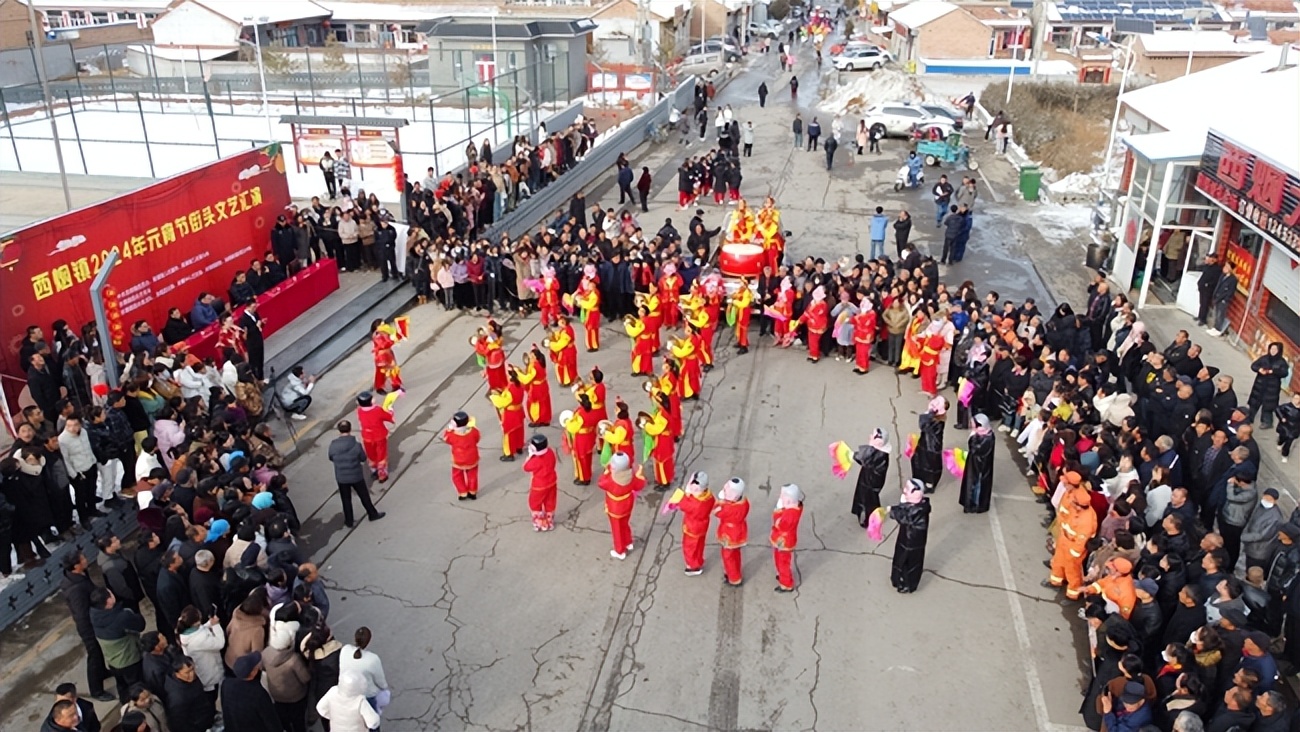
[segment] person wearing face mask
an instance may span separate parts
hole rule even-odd
[[[1248,568],[1254,567],[1267,568],[1278,546],[1278,532],[1286,521],[1281,510],[1276,504],[1280,493],[1274,488],[1267,488],[1262,493],[1258,505],[1252,512],[1241,534],[1241,541]]]
[[[923,571],[925,552],[928,536],[929,517],[931,509],[930,501],[926,494],[926,485],[914,477],[905,484],[900,503],[889,509],[888,516],[898,523],[899,529],[896,540],[891,572],[891,581],[897,592],[904,594],[912,593],[917,589]]]

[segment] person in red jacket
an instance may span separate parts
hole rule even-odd
[[[703,573],[705,561],[704,553],[708,530],[716,500],[709,490],[709,478],[705,472],[697,471],[691,477],[683,488],[684,494],[678,506],[682,514],[682,550],[686,576],[697,576]]]
[[[480,336],[480,340],[484,345],[484,373],[489,390],[505,389],[508,385],[506,357],[501,336],[491,329],[496,325],[493,321],[489,321],[489,330],[486,336]]]
[[[825,301],[826,296],[824,287],[818,286],[813,291],[810,303],[798,321],[807,327],[808,357],[809,362],[818,363],[821,357],[821,344],[822,336],[828,328],[829,316],[829,308]]]
[[[668,414],[670,407],[669,397],[661,392],[653,397],[657,408],[653,416],[646,416],[639,420],[639,426],[643,432],[652,441],[649,456],[654,462],[654,477],[656,490],[664,492],[675,479],[675,439],[671,431],[671,426]]]
[[[868,374],[870,362],[870,352],[875,339],[877,324],[877,317],[869,298],[864,296],[861,300],[857,314],[852,318],[853,332],[853,338],[855,349],[855,365],[854,372],[861,375]]]
[[[793,288],[793,280],[787,275],[781,281],[776,299],[770,309],[774,315],[773,320],[773,333],[776,345],[780,347],[789,347],[793,341],[791,319],[793,317],[796,294]]]
[[[391,326],[381,319],[377,319],[372,322],[371,328],[372,354],[375,368],[374,373],[374,391],[383,394],[385,386],[390,383],[394,391],[402,389],[401,371],[394,352],[394,347],[397,342],[396,331]]]
[[[549,426],[552,419],[552,410],[545,356],[535,343],[525,355],[525,366],[517,372],[519,381],[526,391],[526,413],[530,427]]]
[[[531,474],[528,502],[531,513],[534,530],[541,532],[554,530],[554,515],[558,491],[557,454],[549,448],[547,437],[541,434],[535,434],[530,440],[528,448],[528,457],[523,466],[525,471]]]
[[[392,412],[380,406],[373,404],[373,395],[369,392],[364,392],[357,397],[357,420],[361,431],[363,446],[372,474],[382,483],[388,480],[388,449],[387,440],[389,433],[388,425],[394,424],[394,417]]]
[[[553,267],[546,267],[542,274],[542,288],[538,298],[538,305],[542,328],[548,329],[557,321],[560,313],[561,287]]]
[[[717,501],[715,511],[719,520],[716,535],[721,546],[721,555],[724,571],[724,580],[729,586],[740,587],[743,581],[741,551],[747,544],[748,532],[747,519],[750,506],[748,500],[744,496],[745,482],[737,477],[732,477],[724,486]]]
[[[777,573],[778,585],[774,588],[776,592],[788,593],[796,589],[792,569],[793,553],[797,545],[797,529],[803,510],[803,494],[797,485],[789,484],[783,486],[774,512],[770,537]]]
[[[919,369],[921,384],[921,390],[930,398],[937,396],[939,378],[938,369],[940,360],[946,341],[940,330],[942,325],[939,321],[933,321],[921,339],[922,349],[920,354]]]
[[[599,413],[592,409],[589,395],[585,392],[578,394],[579,408],[573,411],[561,413],[561,424],[572,441],[572,453],[574,465],[574,485],[589,485],[592,479],[592,461],[597,442],[597,429],[601,418]]]
[[[458,500],[476,500],[478,491],[479,443],[481,435],[472,418],[466,412],[458,411],[442,434],[442,438],[451,448],[451,479],[458,495]]]
[[[669,328],[676,328],[680,321],[679,300],[683,286],[683,279],[677,272],[675,264],[671,263],[664,264],[658,287],[660,299],[662,303],[663,326]]]
[[[646,481],[639,468],[634,470],[628,456],[621,454],[614,454],[598,482],[599,488],[605,492],[605,511],[609,519],[612,535],[613,547],[610,553],[613,558],[623,560],[634,547],[630,523],[630,519],[636,494],[644,487]]]

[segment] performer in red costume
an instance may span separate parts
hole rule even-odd
[[[663,268],[658,287],[662,310],[664,327],[676,328],[680,322],[680,311],[678,305],[684,282],[673,263],[666,263]]]
[[[604,442],[610,449],[610,454],[621,453],[633,459],[635,458],[635,427],[630,415],[630,410],[626,402],[616,396],[615,403],[615,419],[611,428],[607,430],[603,436]],[[602,447],[602,455],[604,459],[604,452]]]
[[[572,325],[566,316],[560,315],[557,320],[557,325],[548,338],[547,343],[555,365],[557,381],[560,386],[565,387],[571,386],[577,377],[577,349],[575,341],[576,336]]]
[[[705,562],[705,544],[712,515],[716,502],[709,489],[708,474],[698,470],[690,478],[683,488],[684,494],[678,506],[682,514],[682,550],[686,576],[697,576],[702,574]]]
[[[774,513],[770,539],[772,545],[777,574],[778,585],[774,589],[778,592],[787,593],[796,589],[792,569],[793,554],[797,544],[797,532],[803,509],[803,494],[797,485],[790,484],[782,487]]]
[[[557,322],[560,314],[561,290],[560,283],[553,268],[548,266],[543,272],[541,292],[538,297],[538,304],[541,324],[544,329],[549,329],[553,323]]]
[[[654,477],[656,490],[665,491],[673,481],[675,474],[675,441],[671,433],[671,429],[667,413],[670,408],[668,395],[660,393],[655,398],[657,410],[653,416],[645,415],[643,419],[638,420],[638,425],[653,442],[648,457],[654,460]]]
[[[869,298],[864,296],[861,300],[857,314],[853,316],[852,321],[855,352],[855,365],[854,372],[858,374],[867,374],[869,370],[871,348],[875,340],[877,325],[877,317]]]
[[[547,438],[540,433],[534,435],[529,442],[527,459],[523,467],[525,471],[531,474],[528,502],[531,513],[534,530],[541,532],[553,530],[558,488],[557,455],[549,447]]]
[[[608,409],[606,401],[607,389],[603,381],[603,373],[598,366],[593,366],[589,374],[591,381],[586,390],[589,395],[591,406],[598,414],[601,420],[609,420]]]
[[[773,328],[776,345],[787,348],[793,341],[791,334],[793,324],[792,321],[796,296],[791,278],[787,276],[781,280],[780,288],[774,303],[771,308],[775,314]]]
[[[752,311],[753,295],[747,278],[742,278],[738,290],[730,297],[728,319],[734,322],[735,334],[738,354],[748,354],[749,338],[748,333]]]
[[[403,389],[399,366],[393,350],[394,346],[397,342],[396,333],[390,326],[381,319],[375,319],[371,326],[372,352],[375,368],[373,390],[378,393],[384,393],[385,386],[391,382],[392,390],[398,390]]]
[[[588,352],[598,351],[600,346],[600,293],[595,279],[584,278],[580,283],[578,291],[573,298],[575,307],[579,309],[585,335],[585,344]]]
[[[489,390],[497,390],[506,388],[509,383],[506,368],[506,355],[502,346],[502,338],[492,329],[496,324],[490,320],[488,334],[480,339],[485,345],[485,377]]]
[[[631,372],[633,377],[649,375],[654,372],[653,358],[657,349],[654,343],[656,335],[648,326],[649,317],[644,305],[638,309],[638,316],[628,315],[624,317],[624,330],[632,340],[631,357]]]
[[[479,444],[481,435],[472,418],[466,412],[460,411],[453,416],[452,421],[442,434],[442,438],[451,448],[451,479],[458,495],[458,500],[476,500],[478,490]]]
[[[724,579],[729,586],[738,587],[743,583],[741,551],[747,544],[748,533],[747,520],[750,506],[747,498],[744,497],[745,482],[737,477],[733,477],[724,485],[716,505],[715,511],[719,519],[716,535],[721,547],[721,556],[725,574]]]
[[[387,440],[389,433],[388,425],[395,423],[393,413],[384,407],[373,404],[373,395],[369,392],[364,392],[357,397],[358,407],[356,414],[362,437],[363,447],[372,473],[381,483],[387,481],[389,475],[388,468],[388,447]]]
[[[503,454],[499,459],[504,462],[511,462],[524,450],[524,411],[525,395],[516,373],[510,373],[508,386],[504,389],[491,391],[488,396],[497,410],[501,424],[503,436],[502,444]]]
[[[662,346],[660,333],[664,323],[664,305],[659,295],[659,288],[652,279],[648,284],[648,293],[640,300],[645,309],[645,314],[642,319],[646,329],[651,335],[652,353],[657,353]]]
[[[670,409],[669,414],[670,429],[675,440],[679,440],[683,430],[681,411],[682,405],[680,367],[679,362],[673,358],[669,358],[664,361],[662,370],[657,382],[649,384],[652,397],[655,389],[669,396]]]
[[[566,421],[562,413],[562,424],[572,441],[574,468],[574,485],[590,485],[592,478],[592,460],[597,440],[597,428],[601,419],[600,414],[591,407],[590,398],[587,393],[579,393],[578,397],[579,408],[570,413]]]
[[[552,419],[552,409],[545,357],[538,346],[534,344],[531,350],[525,353],[525,367],[517,372],[518,381],[525,389],[527,419],[530,427],[549,426]]]
[[[819,362],[821,355],[821,344],[822,336],[828,328],[829,314],[829,308],[825,301],[825,289],[819,285],[812,293],[812,300],[798,321],[808,327],[808,361],[815,363]]]
[[[630,520],[636,494],[645,486],[645,480],[639,468],[634,470],[631,462],[626,455],[619,454],[613,456],[597,484],[605,493],[605,510],[610,522],[613,546],[610,553],[613,558],[621,560],[634,548]]]
[[[919,364],[922,391],[931,398],[936,397],[938,390],[938,367],[941,355],[946,344],[946,340],[941,332],[941,324],[937,321],[933,321],[927,328],[921,339],[922,346]]]
[[[670,347],[672,355],[682,364],[680,381],[681,391],[681,398],[688,401],[698,399],[701,386],[701,371],[699,342],[700,338],[699,331],[693,326],[688,324],[686,330],[687,338],[678,339]]]
[[[714,360],[714,352],[713,348],[716,337],[716,333],[721,321],[723,302],[725,298],[725,290],[720,276],[715,273],[706,279],[704,285],[705,304],[704,311],[707,315],[707,321],[702,324],[701,331],[703,350],[703,371],[707,372],[713,370]]]

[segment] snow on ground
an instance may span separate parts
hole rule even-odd
[[[267,122],[257,103],[217,104],[216,114],[210,118],[202,101],[145,102],[143,118],[133,99],[121,99],[119,112],[111,98],[79,106],[73,115],[64,108],[56,116],[65,165],[69,173],[166,178],[263,143],[267,136]],[[423,179],[429,166],[441,172],[463,164],[466,140],[492,139],[497,150],[531,124],[531,113],[523,110],[507,127],[505,110],[486,108],[466,109],[435,107],[432,123],[428,107],[369,105],[365,116],[408,120],[399,133],[405,171],[414,180]],[[58,172],[50,125],[43,115],[11,117],[13,144],[0,145],[0,171]],[[284,146],[290,191],[296,199],[323,193],[324,185],[320,171],[313,165],[304,172],[297,167],[290,125],[279,123],[279,115],[295,113],[294,107],[271,106],[273,135]],[[398,200],[389,169],[354,169],[354,189],[363,188],[390,202]],[[303,109],[303,114],[352,116],[352,107],[339,105]],[[537,113],[538,120],[549,115],[544,109]]]
[[[819,104],[820,109],[833,114],[860,114],[873,105],[893,101],[922,101],[936,98],[917,77],[897,69],[887,67],[875,71],[861,72],[843,72],[842,78],[849,78],[849,82],[827,94]]]
[[[1078,172],[1072,173],[1061,179],[1049,184],[1048,188],[1054,196],[1088,196],[1095,195],[1099,188],[1100,173],[1087,173]]]

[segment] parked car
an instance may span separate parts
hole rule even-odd
[[[690,55],[684,58],[676,69],[677,73],[683,76],[694,75],[707,79],[712,79],[724,69],[724,54],[720,51],[700,53]]]
[[[748,26],[749,35],[754,38],[777,38],[783,29],[780,24],[772,21],[764,23],[751,22]]]
[[[954,128],[953,121],[944,117],[935,116],[916,104],[901,102],[877,104],[867,110],[863,118],[868,128],[872,130],[883,129],[885,135],[898,137],[910,135],[915,128],[926,130],[937,127],[945,138]]]
[[[721,54],[724,58],[724,62],[737,62],[741,60],[741,54],[736,50],[727,49],[724,44],[713,40],[708,40],[701,44],[697,44],[690,47],[687,56],[698,56],[708,54]]]
[[[832,58],[832,63],[838,71],[852,71],[868,69],[875,70],[880,68],[891,60],[888,53],[877,48],[859,47],[857,48],[848,48],[839,55]]]
[[[949,119],[953,122],[953,129],[959,130],[963,128],[964,124],[964,113],[949,105],[941,103],[924,102],[918,105],[924,110],[937,117]]]

